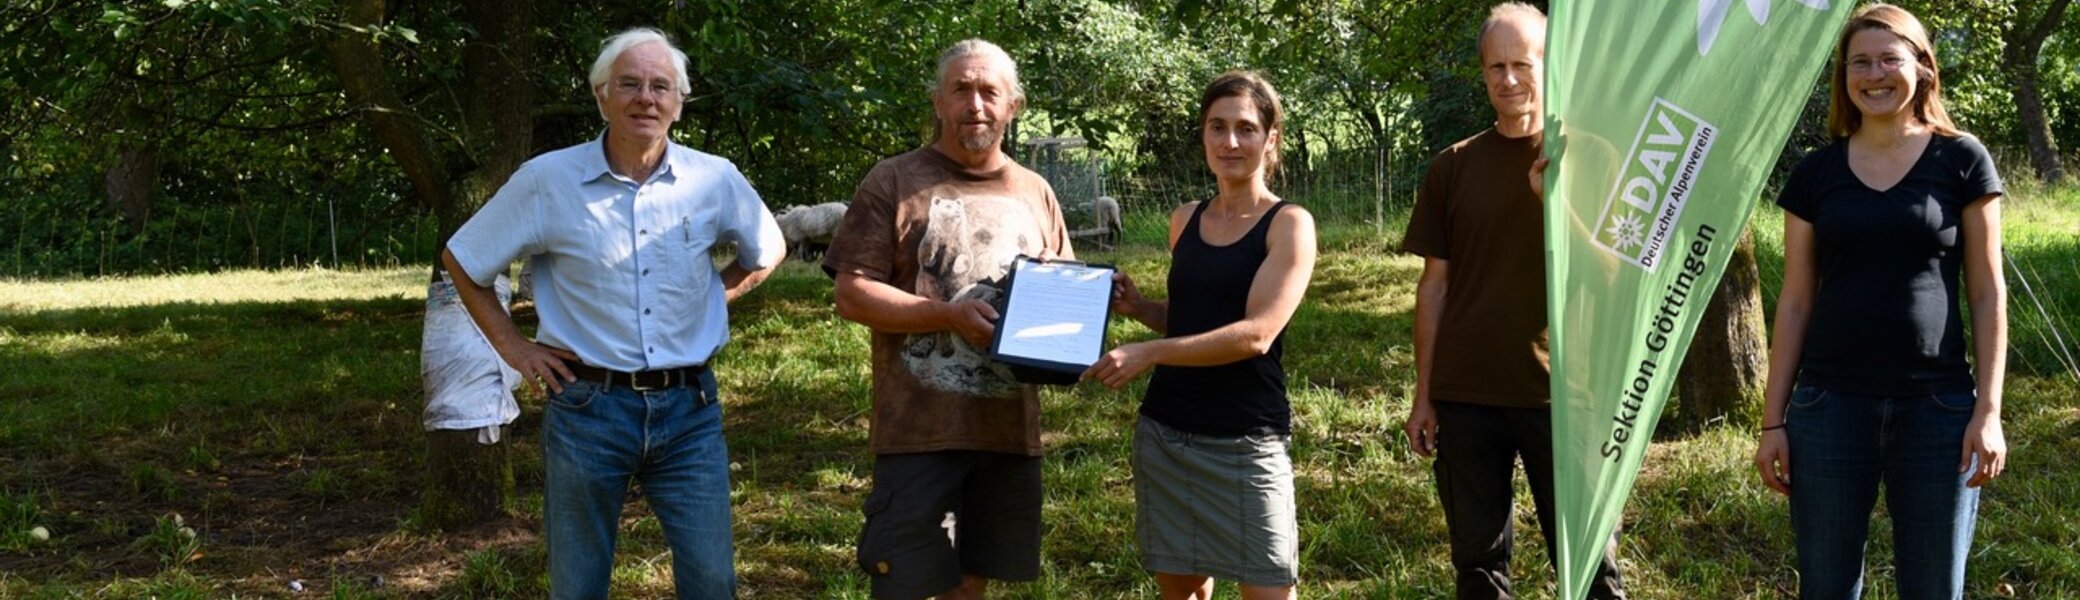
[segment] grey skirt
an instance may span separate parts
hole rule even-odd
[[[1200,435],[1176,430],[1143,416],[1138,422],[1133,443],[1132,464],[1136,502],[1136,536],[1144,568],[1159,573],[1205,576],[1263,587],[1293,586],[1297,583],[1298,539],[1292,466],[1287,451],[1290,436],[1273,434],[1233,437]]]

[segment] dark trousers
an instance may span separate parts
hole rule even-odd
[[[1438,421],[1437,448],[1433,469],[1449,532],[1451,560],[1456,571],[1457,597],[1463,600],[1508,599],[1514,597],[1508,570],[1512,548],[1513,470],[1521,457],[1532,493],[1541,532],[1547,542],[1548,562],[1557,563],[1554,518],[1551,416],[1548,409],[1507,408],[1439,401],[1434,404]],[[1591,599],[1623,599],[1626,595],[1615,563],[1615,536],[1606,548],[1588,593]]]

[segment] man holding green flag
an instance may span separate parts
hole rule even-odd
[[[1406,430],[1417,453],[1435,456],[1434,473],[1447,524],[1458,599],[1504,599],[1513,595],[1508,569],[1512,543],[1513,472],[1521,457],[1550,559],[1555,559],[1553,449],[1546,350],[1546,315],[1541,203],[1526,176],[1542,145],[1541,85],[1546,19],[1536,8],[1515,1],[1495,7],[1482,27],[1479,44],[1485,88],[1497,116],[1494,127],[1449,147],[1437,156],[1425,177],[1402,249],[1426,258],[1416,306],[1417,387]],[[1596,580],[1596,598],[1625,598],[1608,533]]]
[[[1562,596],[1573,600],[1592,593],[1600,578],[1599,558],[1614,531],[1693,331],[1714,291],[1762,185],[1810,91],[1849,7],[1843,0],[1699,0],[1649,3],[1615,0],[1555,0],[1545,74],[1553,85],[1546,102],[1549,137],[1543,151],[1555,162],[1545,175],[1548,299],[1551,334],[1551,389]]]

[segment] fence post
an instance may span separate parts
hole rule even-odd
[[[1375,196],[1375,236],[1384,237],[1384,173],[1386,161],[1386,148],[1382,146],[1376,149],[1374,178]]]

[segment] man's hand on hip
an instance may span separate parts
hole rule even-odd
[[[501,357],[539,391],[545,395],[562,392],[562,383],[575,381],[575,376],[566,365],[566,361],[577,361],[578,357],[570,351],[543,345],[534,341],[522,339],[511,343],[499,345],[496,349]]]

